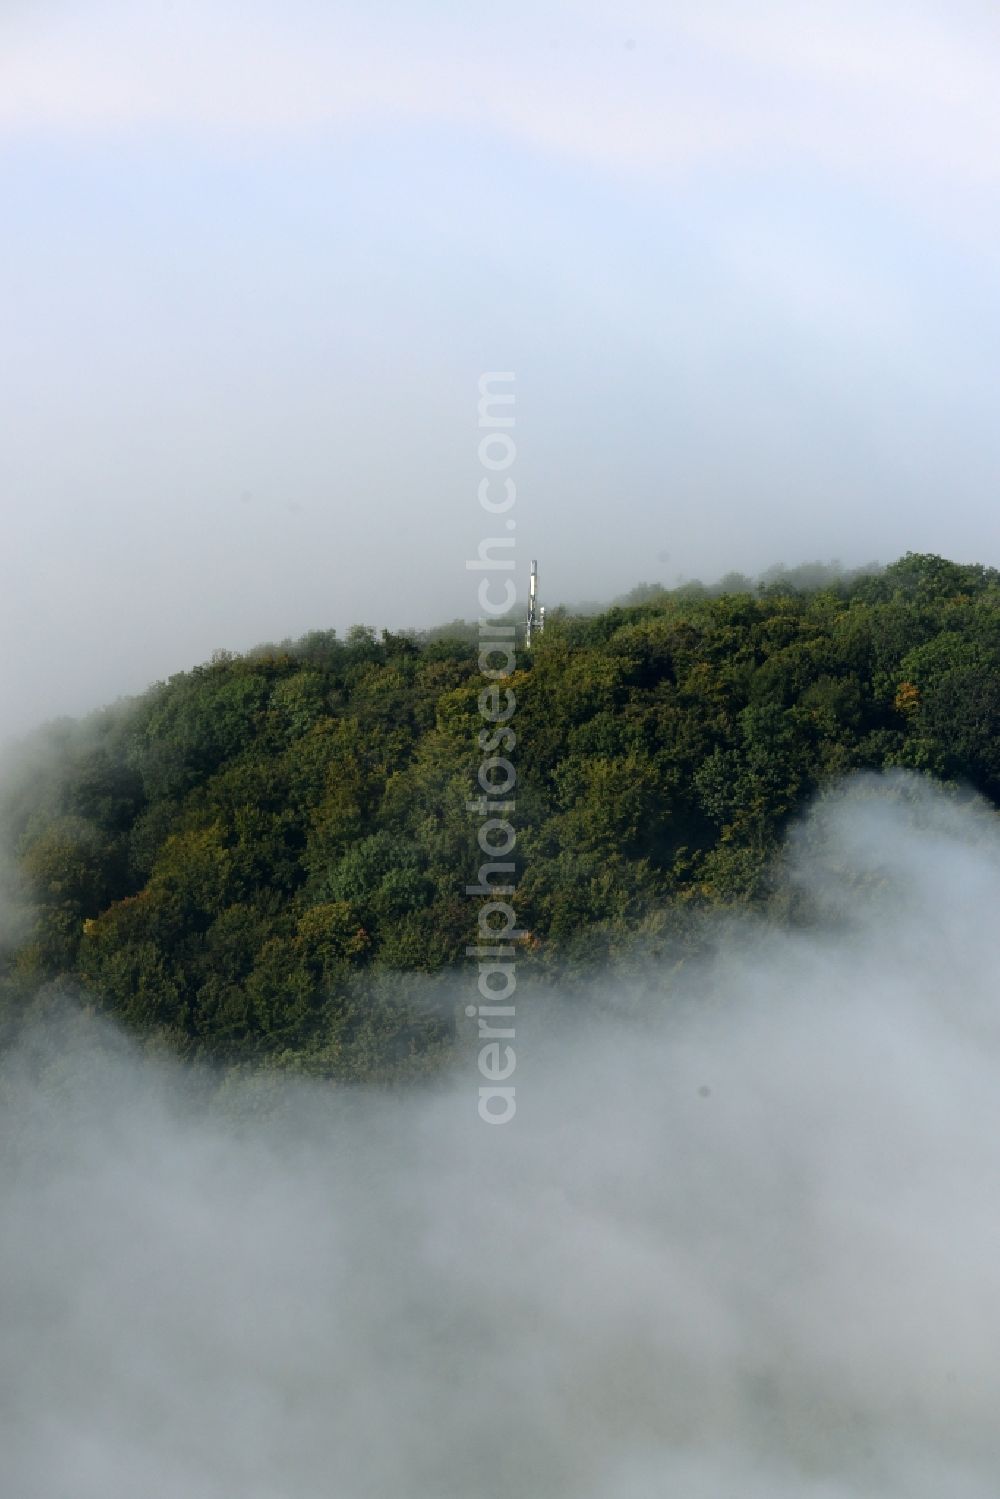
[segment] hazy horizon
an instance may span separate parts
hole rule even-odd
[[[519,562],[538,556],[547,600],[607,599],[636,585],[836,557],[849,566],[914,550],[1000,563],[1000,436],[991,415],[1000,361],[997,283],[1000,121],[994,99],[1000,17],[984,4],[760,5],[674,3],[509,5],[494,17],[443,4],[177,3],[137,12],[119,0],[6,7],[0,23],[0,181],[8,216],[0,294],[5,329],[3,623],[9,641],[4,728],[94,706],[212,654],[325,626],[421,627],[476,612],[464,560],[484,532],[476,500],[476,383],[483,370],[514,370],[517,382]]]
[[[77,720],[142,695],[149,688],[210,661],[217,654],[247,655],[298,640],[312,632],[329,630],[345,640],[353,627],[373,629],[378,637],[383,632],[431,636],[453,625],[475,630],[476,614],[472,608],[465,613],[415,624],[405,620],[358,619],[332,624],[327,618],[301,630],[271,637],[221,641],[200,655],[178,658],[176,648],[165,642],[155,658],[161,662],[159,671],[148,670],[141,659],[119,681],[109,682],[102,695],[95,696],[95,687],[87,681],[71,685],[60,705],[38,712],[32,711],[32,695],[25,697],[21,718],[0,718],[0,753],[7,749],[16,754],[22,744],[29,746],[35,742],[35,731],[54,728],[65,720]],[[752,576],[735,569],[721,577],[679,577],[665,588],[702,587],[715,591],[730,581],[758,585],[788,574],[793,586],[813,586],[807,581],[801,585],[794,582],[795,569],[823,568],[832,576],[861,574],[885,565],[872,559],[854,569],[843,567],[839,560],[814,559],[791,566],[778,562]],[[630,602],[630,596],[659,585],[644,577],[618,595],[599,598],[546,599],[547,611],[565,610],[569,614],[590,614]],[[520,615],[527,593],[526,578],[518,576],[519,597],[514,611]],[[49,700],[45,683],[35,701],[42,704]],[[519,572],[525,575],[528,566],[518,563]]]

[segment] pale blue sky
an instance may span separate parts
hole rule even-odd
[[[5,6],[0,22],[0,269],[3,546],[0,595],[7,640],[7,727],[116,696],[227,647],[358,621],[395,627],[475,614],[474,588],[462,560],[484,531],[475,499],[476,378],[484,367],[517,371],[521,561],[537,556],[548,601],[611,595],[632,585],[824,557],[855,563],[919,548],[1000,564],[1000,439],[995,409],[1000,371],[1000,12],[988,4],[669,3],[466,6],[422,3],[43,3]]]

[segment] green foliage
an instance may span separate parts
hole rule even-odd
[[[483,861],[466,801],[477,794],[480,677],[475,628],[460,622],[425,635],[324,631],[238,657],[223,655],[79,726],[64,724],[36,747],[0,812],[0,828],[33,903],[33,925],[0,966],[0,1029],[42,984],[80,985],[127,1026],[231,1067],[250,1065],[345,1077],[417,1075],[448,1050],[453,1008],[433,988],[476,938],[477,903],[463,893]],[[906,765],[970,784],[1000,801],[1000,574],[912,553],[881,573],[846,574],[816,566],[775,572],[757,586],[735,574],[717,588],[637,589],[627,602],[593,616],[556,611],[507,684],[516,692],[517,910],[525,965],[582,972],[636,935],[686,929],[702,909],[759,899],[786,823],[818,787],[854,768]]]

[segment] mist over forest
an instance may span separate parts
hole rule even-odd
[[[995,910],[1000,894],[999,573],[912,553],[883,570],[651,591],[595,615],[556,609],[508,678],[517,700],[517,1107],[508,1129],[489,1129],[476,1110],[475,904],[463,889],[481,859],[467,809],[481,751],[475,730],[482,673],[474,631],[321,633],[213,660],[79,722],[51,724],[23,745],[4,782],[0,1144],[3,1445],[12,1493],[117,1499],[152,1485],[164,1499],[502,1495],[741,1495],[987,1499],[995,1493],[997,1371],[990,1331],[1000,1300],[992,1223],[1000,1170]]]
[[[1000,1169],[995,911],[1000,894],[1000,839],[994,806],[906,771],[861,775],[795,823],[784,857],[785,890],[801,914],[790,926],[755,912],[716,917],[705,951],[678,970],[644,949],[630,970],[527,984],[517,1116],[508,1129],[488,1129],[474,1117],[471,1053],[415,1088],[335,1087],[285,1071],[219,1072],[178,1062],[65,1001],[38,1006],[0,1062],[0,1287],[3,1459],[12,1494],[107,1499],[150,1487],[163,1499],[337,1495],[499,1499],[513,1490],[552,1496],[782,1496],[988,1499],[995,1493],[997,1372],[993,1331],[1000,1304],[993,1226]]]
[[[47,725],[8,759],[0,807],[4,899],[0,907],[0,1293],[3,1450],[13,1492],[28,1499],[118,1499],[150,1487],[164,1499],[503,1496],[719,1495],[991,1499],[1000,1462],[992,1324],[1000,1299],[992,1223],[1000,1170],[995,910],[1000,894],[1000,572],[912,552],[886,568],[650,589],[596,614],[554,609],[529,646],[519,625],[506,687],[516,694],[517,850],[509,875],[519,928],[499,950],[516,959],[517,1007],[483,1009],[469,956],[492,885],[474,829],[484,666],[476,630],[318,632],[238,656],[227,652],[85,719]],[[492,1129],[476,1104],[489,1046],[516,1047],[517,1110]]]

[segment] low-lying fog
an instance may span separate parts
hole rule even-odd
[[[213,1099],[180,1070],[141,1055],[85,1017],[56,1020],[23,1040],[0,1082],[0,1452],[10,1499],[645,1499],[891,1499],[995,1499],[1000,1468],[1000,999],[997,993],[1000,829],[984,807],[895,779],[863,780],[828,802],[790,856],[815,922],[783,933],[759,923],[726,929],[712,963],[649,980],[584,1018],[582,999],[565,994],[557,1019],[519,1020],[518,1114],[496,1129],[478,1121],[474,1054],[432,1092],[364,1095],[302,1083],[229,1089]]]

